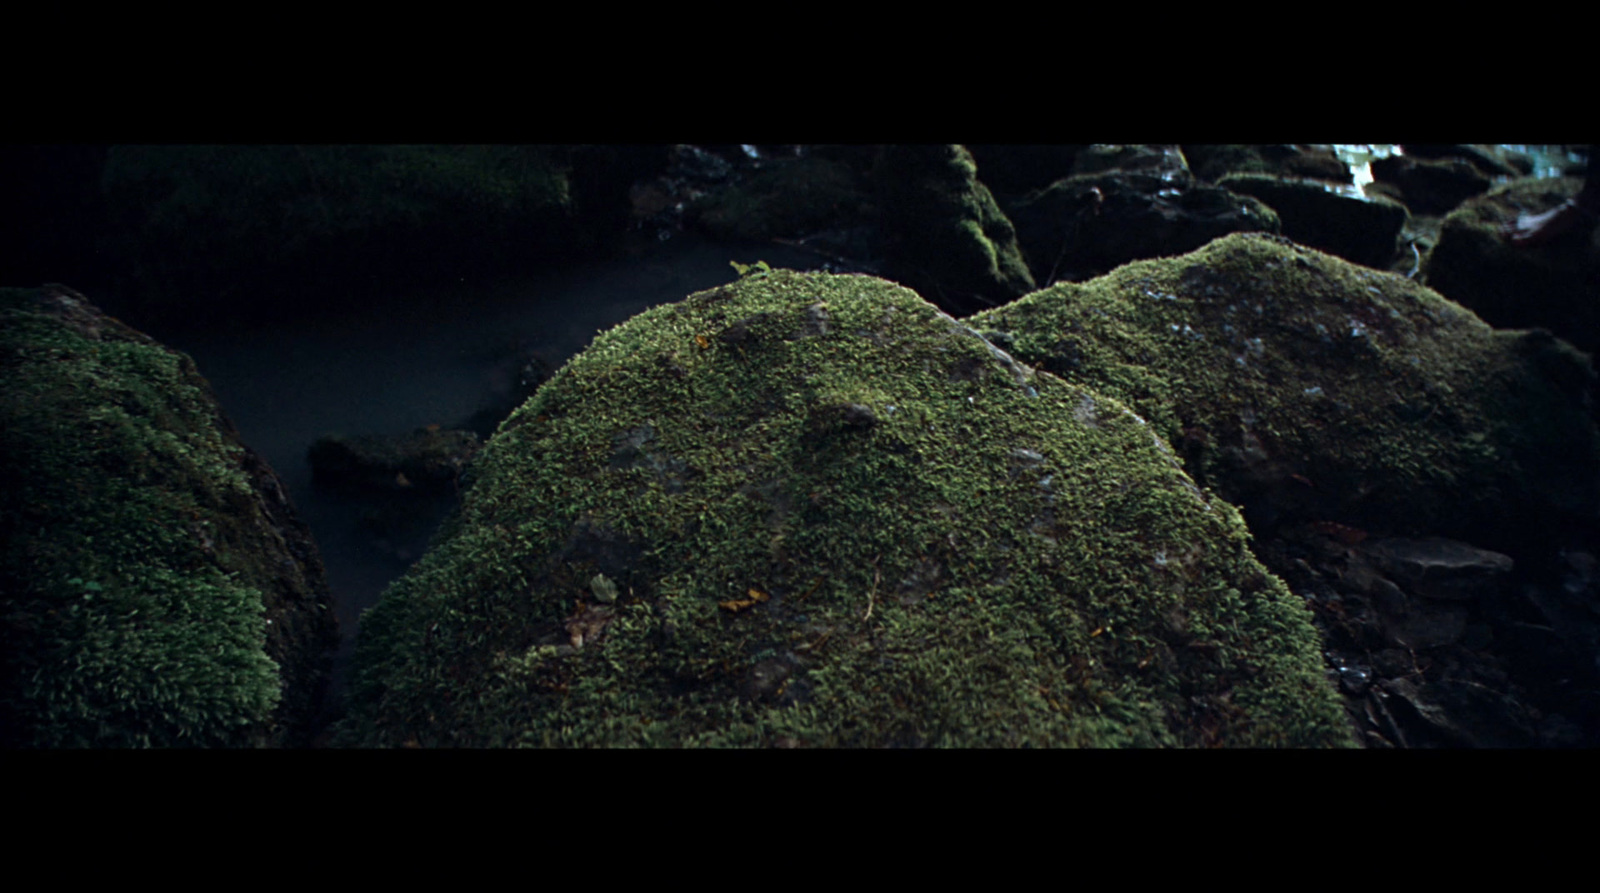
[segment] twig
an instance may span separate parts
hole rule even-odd
[[[869,593],[869,602],[868,607],[864,615],[863,620],[871,619],[870,618],[874,605],[876,589],[880,581],[880,572],[878,567],[878,563],[881,559],[881,554],[874,559],[874,583],[872,589]]]

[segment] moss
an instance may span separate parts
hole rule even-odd
[[[460,511],[426,556],[364,616],[344,743],[389,746],[992,746],[1323,745],[1349,742],[1302,605],[1251,558],[1237,512],[1197,490],[1144,422],[1110,399],[1022,366],[906,289],[872,278],[772,271],[651,310],[600,336],[506,421],[480,454]],[[597,574],[617,587],[610,603],[593,597]]]
[[[0,290],[0,544],[0,600],[5,640],[0,706],[5,745],[46,747],[286,744],[303,742],[316,705],[323,649],[336,640],[324,589],[315,601],[304,578],[322,573],[313,551],[304,562],[288,554],[285,539],[296,533],[272,522],[254,476],[269,471],[238,444],[190,360],[97,313],[75,292],[49,287],[34,291]]]
[[[1015,229],[977,176],[976,164],[965,147],[953,146],[891,146],[882,150],[874,174],[896,279],[916,287],[946,310],[961,314],[1014,299],[1036,287],[1017,243]]]
[[[1060,285],[969,320],[974,326],[1006,339],[1019,358],[1130,404],[1184,455],[1191,473],[1268,524],[1287,518],[1333,520],[1394,533],[1446,532],[1503,542],[1521,524],[1529,534],[1595,515],[1600,499],[1595,485],[1600,449],[1583,407],[1590,376],[1577,353],[1540,334],[1493,331],[1469,311],[1400,276],[1368,270],[1270,236],[1231,235],[1187,256],[1134,263],[1088,283]]]

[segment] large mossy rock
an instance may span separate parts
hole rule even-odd
[[[1219,179],[1216,185],[1237,193],[1254,197],[1272,208],[1281,220],[1281,234],[1297,242],[1366,266],[1385,269],[1395,258],[1398,237],[1409,215],[1403,205],[1381,196],[1366,195],[1350,187],[1341,187],[1316,180],[1260,174],[1229,174]]]
[[[339,740],[358,746],[643,745],[678,746],[1345,745],[1349,739],[1302,603],[1252,559],[1238,512],[1196,489],[1142,419],[1102,395],[1026,368],[910,291],[876,278],[772,271],[648,311],[599,337],[517,410],[479,454],[460,511],[429,552],[363,619],[350,706]]]
[[[1521,179],[1468,202],[1444,219],[1437,242],[1425,262],[1423,276],[1428,286],[1469,308],[1494,325],[1504,327],[1545,327],[1590,354],[1600,352],[1600,229],[1577,229],[1546,245],[1530,248],[1509,245],[1501,230],[1520,215],[1544,212],[1577,194],[1583,185],[1581,179]]]
[[[1138,262],[1086,283],[1060,285],[967,320],[1029,363],[1127,403],[1172,441],[1198,480],[1246,508],[1258,535],[1285,521],[1333,521],[1391,534],[1436,533],[1494,545],[1595,519],[1600,511],[1600,442],[1585,410],[1594,378],[1583,355],[1543,332],[1495,331],[1470,312],[1402,276],[1376,272],[1271,236],[1238,233],[1182,257]]]
[[[116,146],[109,153],[103,175],[108,210],[123,239],[117,248],[133,266],[140,295],[156,309],[178,307],[190,315],[220,301],[236,313],[241,303],[291,303],[313,291],[343,292],[422,279],[449,281],[595,248],[626,218],[629,177],[649,167],[643,150],[529,146],[275,146]]]
[[[887,146],[882,149],[873,173],[892,278],[916,289],[948,312],[961,315],[1008,302],[1034,289],[1035,285],[1011,224],[985,185],[978,180],[976,163],[965,147],[954,145]]]
[[[319,556],[270,467],[240,442],[190,359],[101,314],[80,295],[57,285],[34,290],[0,289],[0,612],[4,643],[0,667],[0,747],[228,746],[309,744],[338,636]]]

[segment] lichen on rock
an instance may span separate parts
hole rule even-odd
[[[1238,512],[1196,488],[1148,423],[1113,399],[1030,368],[908,290],[874,278],[772,271],[650,310],[600,336],[509,418],[479,454],[460,509],[429,551],[363,619],[350,707],[339,740],[359,746],[990,746],[1339,745],[1350,741],[1303,605],[1251,558]]]

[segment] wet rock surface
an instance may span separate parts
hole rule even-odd
[[[331,653],[339,640],[318,550],[272,469],[240,441],[190,360],[100,312],[85,297],[60,285],[0,293],[0,543],[0,600],[5,648],[0,683],[0,743],[12,747],[205,746],[305,746],[322,720]]]
[[[1563,552],[1566,574],[1552,577],[1536,568],[1517,570],[1509,557],[1441,538],[1427,540],[1373,539],[1352,546],[1346,538],[1310,525],[1282,532],[1260,544],[1256,552],[1312,607],[1325,646],[1330,678],[1338,682],[1350,715],[1368,747],[1567,747],[1589,745],[1600,739],[1600,680],[1594,666],[1596,615],[1587,607],[1594,595],[1584,571],[1593,560],[1587,553]],[[1535,604],[1564,606],[1541,616],[1560,628],[1532,620]],[[1439,567],[1448,567],[1447,601],[1439,599]]]

